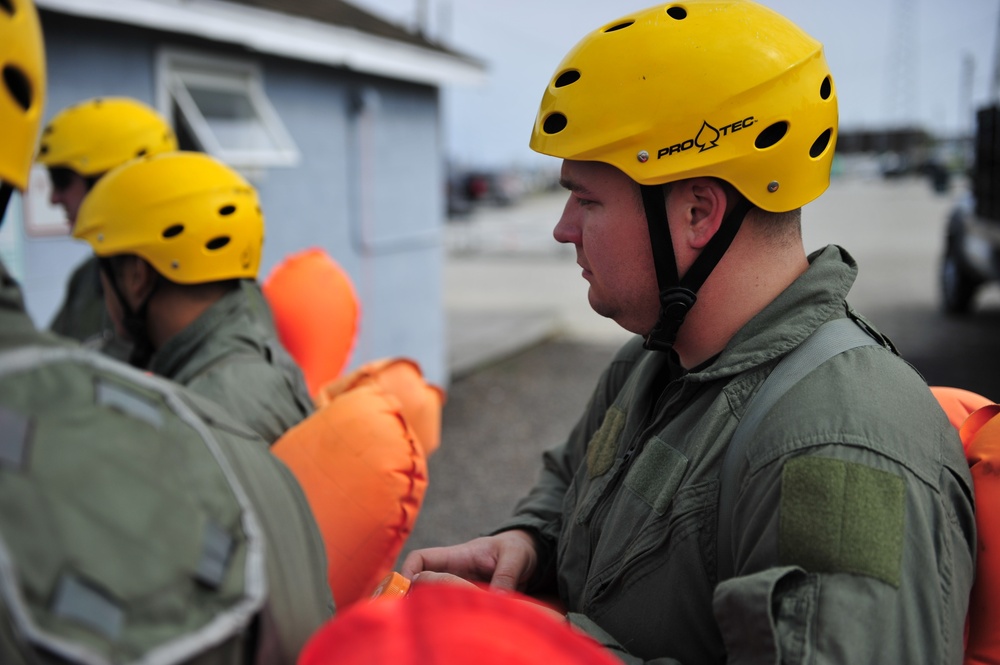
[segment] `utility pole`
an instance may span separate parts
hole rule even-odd
[[[425,38],[429,39],[430,35],[429,24],[430,18],[430,10],[429,8],[430,0],[417,0],[416,16],[417,34]]]
[[[994,58],[990,94],[990,100],[994,103],[1000,103],[1000,12],[998,12],[998,21],[997,32],[995,36],[994,53]]]
[[[918,102],[917,71],[918,63],[915,40],[916,33],[914,0],[896,0],[892,18],[892,29],[887,73],[888,79],[886,87],[885,112],[889,123],[899,128],[916,124]]]
[[[975,60],[973,54],[966,52],[963,57],[960,81],[961,83],[959,106],[958,137],[971,137],[975,130],[974,87],[974,80]]]

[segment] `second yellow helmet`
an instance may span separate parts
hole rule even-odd
[[[131,161],[113,170],[99,180],[83,202],[73,234],[77,238],[87,241],[99,258],[131,253],[146,260],[163,276],[176,283],[193,284],[240,278],[255,278],[259,269],[264,233],[264,220],[255,189],[239,174],[215,158],[196,152],[173,152]]]

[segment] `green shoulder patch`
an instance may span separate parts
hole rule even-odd
[[[625,425],[626,415],[624,411],[616,406],[612,406],[607,411],[600,427],[594,434],[588,445],[587,452],[587,465],[589,477],[594,478],[603,474],[609,470],[614,463],[619,437]]]
[[[783,468],[780,507],[779,551],[782,565],[798,565],[810,572],[841,572],[870,576],[898,588],[900,583],[905,511],[905,480],[900,476],[855,463],[821,457],[800,457],[787,462]]]

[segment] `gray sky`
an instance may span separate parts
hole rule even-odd
[[[989,99],[1000,16],[1000,0],[762,0],[764,4],[785,15],[823,43],[838,89],[842,129],[877,126],[892,120],[918,123],[936,133],[952,134],[971,126],[971,109]],[[415,25],[422,5],[427,6],[428,33],[454,48],[484,60],[489,66],[489,82],[481,87],[446,88],[444,95],[445,133],[448,154],[469,165],[537,164],[538,158],[526,147],[537,106],[549,77],[567,51],[588,32],[631,11],[654,5],[652,0],[348,0],[408,28]],[[969,57],[972,61],[971,87],[962,62]],[[890,85],[893,80],[912,81],[912,86]]]

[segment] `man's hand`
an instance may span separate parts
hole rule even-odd
[[[538,557],[533,537],[524,530],[512,530],[493,536],[478,538],[466,543],[449,547],[424,549],[412,552],[405,559],[400,572],[410,580],[417,574],[426,571],[451,574],[472,582],[486,582],[494,589],[520,591],[535,572]]]

